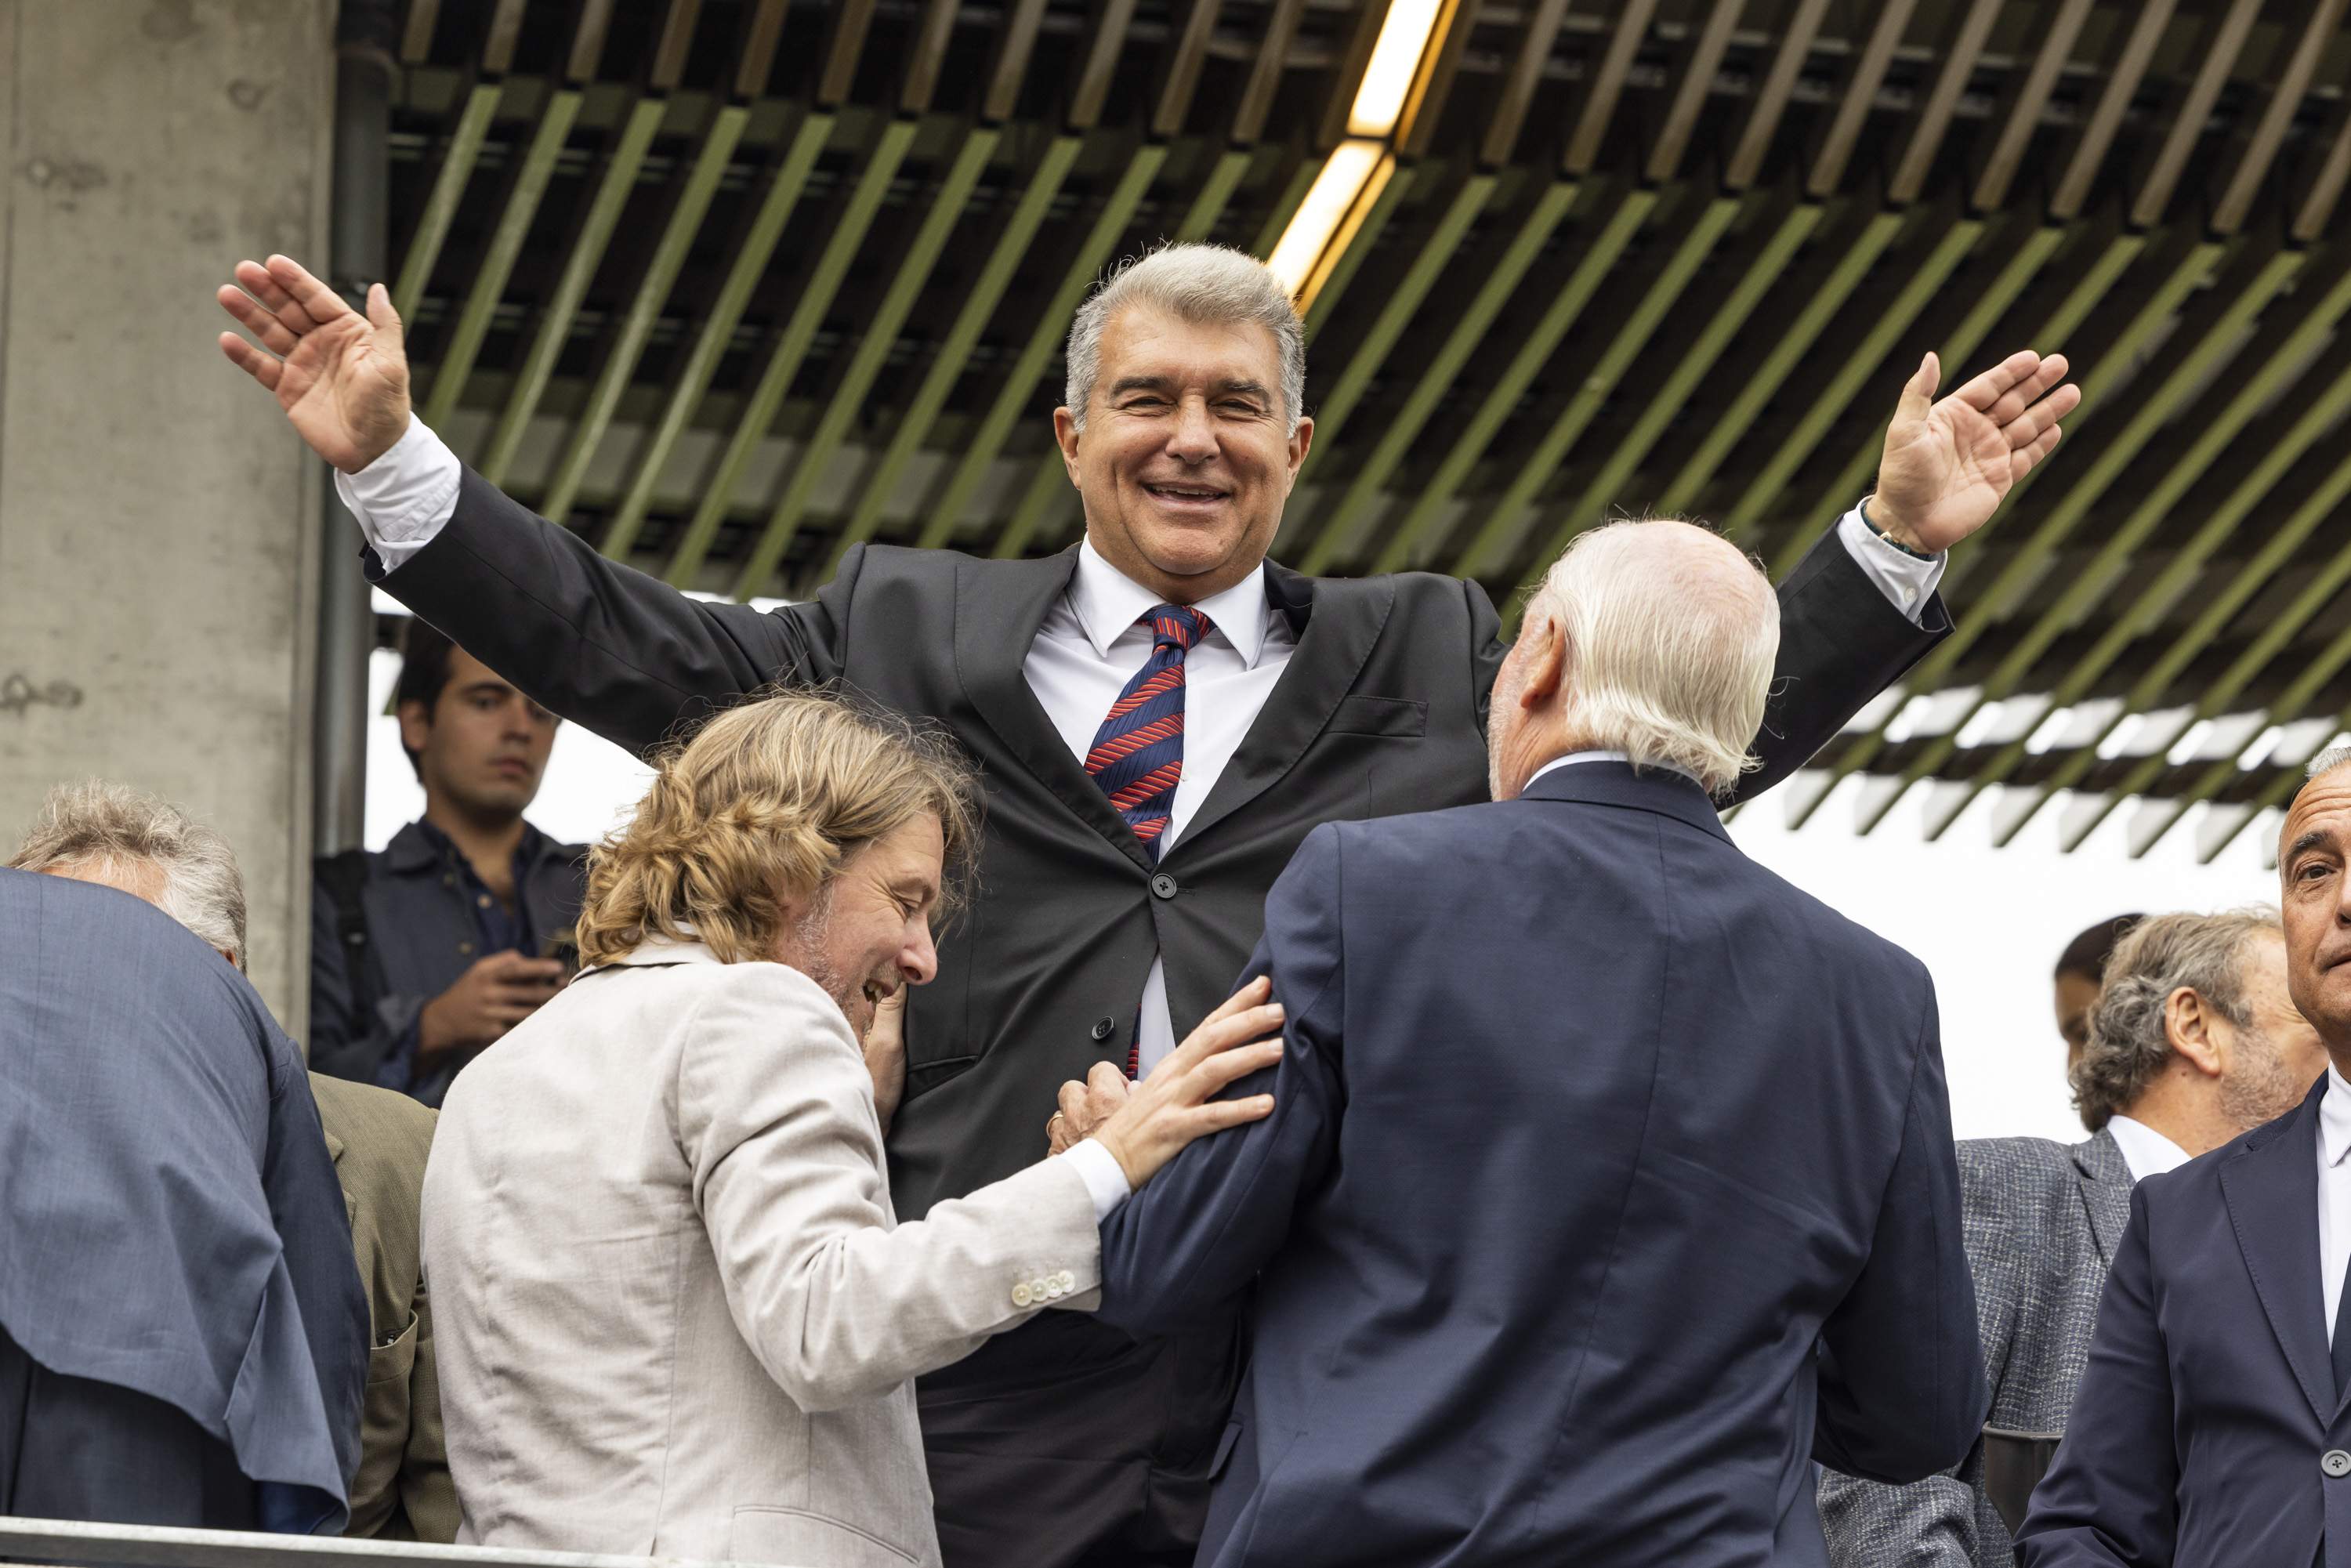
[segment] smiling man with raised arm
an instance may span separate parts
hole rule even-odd
[[[815,601],[773,612],[696,601],[615,562],[498,493],[411,415],[402,329],[380,287],[360,313],[288,258],[240,264],[221,301],[260,343],[224,334],[227,355],[277,396],[306,442],[340,470],[382,585],[553,712],[641,751],[680,718],[771,682],[840,682],[947,725],[981,764],[989,797],[979,902],[908,1010],[906,1092],[890,1135],[893,1196],[904,1217],[1011,1174],[1038,1152],[1040,1104],[1096,1066],[1144,1071],[1222,998],[1260,930],[1267,889],[1318,824],[1483,799],[1486,697],[1503,653],[1495,611],[1479,585],[1428,574],[1311,580],[1265,559],[1309,444],[1302,325],[1280,285],[1255,258],[1209,246],[1175,246],[1114,271],[1075,318],[1055,433],[1087,517],[1081,544],[1040,560],[985,560],[946,551],[854,546]],[[1189,1563],[1240,1357],[1228,1323],[1207,1322],[1144,1343],[1071,1314],[1050,1314],[923,1383],[924,1414],[946,1559],[955,1566]],[[1938,400],[1931,355],[1901,391],[1873,499],[1835,524],[1779,591],[1783,636],[1750,794],[1798,767],[1949,628],[1935,586],[1944,551],[1989,521],[2012,484],[2056,444],[2058,420],[2079,401],[2061,357],[2018,353]]]

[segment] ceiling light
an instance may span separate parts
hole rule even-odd
[[[1324,258],[1343,246],[1332,244],[1358,225],[1394,167],[1379,142],[1367,140],[1349,140],[1335,148],[1275,246],[1267,265],[1302,308],[1311,298],[1312,287],[1328,270]]]
[[[1382,138],[1394,131],[1438,19],[1442,0],[1392,0],[1368,65],[1352,107],[1347,131],[1351,136]]]

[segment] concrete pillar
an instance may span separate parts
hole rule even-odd
[[[318,468],[269,397],[223,359],[213,340],[228,322],[211,297],[239,256],[322,254],[329,215],[333,0],[0,0],[0,840],[10,845],[48,785],[96,774],[174,799],[231,837],[248,882],[251,977],[298,1039],[304,1023],[311,803],[312,667],[321,499]]]

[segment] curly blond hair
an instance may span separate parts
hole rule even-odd
[[[972,861],[979,824],[976,774],[950,740],[900,716],[827,693],[774,691],[722,712],[655,758],[656,776],[629,824],[593,848],[577,937],[582,964],[611,963],[650,937],[700,941],[726,963],[764,959],[772,953],[786,924],[786,902],[820,891],[850,852],[925,814],[938,820],[946,843],[944,902],[952,904]]]

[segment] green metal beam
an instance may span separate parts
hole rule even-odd
[[[588,287],[603,258],[612,233],[667,107],[665,99],[646,97],[633,103],[554,291],[542,312],[538,329],[478,468],[489,484],[502,485],[524,433],[543,397]]]
[[[1457,559],[1452,575],[1468,578],[1504,567],[1509,545],[1523,517],[1614,391],[1730,225],[1743,203],[1738,197],[1719,197],[1708,203],[1632,312],[1625,318],[1591,373],[1581,382],[1562,413],[1519,466],[1515,478],[1489,510],[1483,525]]]
[[[1061,283],[1039,317],[1027,341],[957,465],[939,495],[919,542],[922,548],[940,548],[951,539],[964,510],[1025,410],[1055,350],[1062,345],[1072,316],[1105,260],[1117,244],[1167,155],[1165,144],[1141,144],[1074,256]]]
[[[857,349],[809,440],[796,455],[793,469],[764,533],[739,578],[735,597],[745,601],[765,591],[796,536],[816,483],[855,421],[912,308],[930,277],[1003,134],[999,128],[982,126],[967,131],[934,202],[904,252],[882,302],[861,333]],[[803,582],[796,598],[812,594],[818,583]]]
[[[1490,270],[1426,369],[1414,376],[1412,392],[1307,548],[1301,569],[1310,574],[1322,573],[1369,518],[1374,497],[1448,394],[1455,379],[1573,204],[1580,187],[1573,180],[1557,180],[1544,189],[1504,253]],[[1395,570],[1384,564],[1375,570]]]
[[[2067,232],[2060,225],[2040,225],[2015,251],[1961,322],[1949,334],[1938,353],[1947,382],[1953,385],[1992,329],[2059,248]],[[1857,449],[1835,478],[1816,496],[1808,516],[1829,516],[1848,507],[1860,497],[1874,476],[1882,453],[1882,432],[1874,432]],[[2113,269],[2117,273],[2128,257],[2124,256]]]
[[[1178,243],[1206,241],[1227,205],[1253,157],[1250,151],[1240,149],[1229,149],[1220,154],[1174,235]]]
[[[1329,449],[1405,328],[1411,323],[1483,207],[1495,184],[1494,175],[1480,172],[1463,183],[1404,277],[1386,299],[1343,371],[1315,412],[1315,453]]]
[[[2135,367],[2138,350],[2160,331],[2172,326],[2185,298],[2205,277],[2227,249],[2220,242],[2205,241],[2185,255],[2102,359],[2102,368],[2085,379],[2083,403],[2093,403],[2110,384]],[[2036,581],[2039,559],[2029,545],[2008,561],[1988,594],[1903,681],[1913,694],[1935,691],[1986,628],[2002,619],[2016,599]],[[2086,488],[2073,518],[2119,474],[2190,388],[2184,368],[2174,371],[2154,401],[2137,403],[2140,413],[2120,438],[2081,476]],[[1886,746],[1884,725],[1844,747],[1832,767],[1830,787],[1791,813],[1790,829],[1801,828],[1843,778],[1867,766]],[[2209,334],[2201,349],[2213,351],[2220,346],[2220,333]],[[2014,506],[2017,497],[2013,491],[2005,504]]]
[[[695,586],[701,563],[720,529],[752,454],[769,431],[814,337],[855,259],[918,128],[914,119],[894,118],[886,123],[786,325],[715,469],[703,486],[703,497],[665,572],[668,582],[684,590]]]
[[[1604,465],[1569,508],[1562,527],[1538,555],[1539,560],[1556,557],[1577,533],[1597,522],[1606,507],[1615,505],[1674,418],[1679,413],[1819,221],[1822,208],[1807,202],[1791,209],[1751,262],[1625,436],[1615,443]]]
[[[2068,584],[1985,681],[1970,711],[2010,695],[2055,639],[2103,594],[2114,573],[2175,508],[2262,408],[2295,383],[2351,305],[2351,273],[2346,271],[2279,346],[2237,382],[2237,392],[2085,565],[2068,572]],[[2051,699],[2053,708],[2070,706],[2088,691],[2137,634],[2149,605],[2159,607],[2198,570],[2202,560],[2260,497],[2258,491],[2227,504],[2200,528],[2148,591],[2114,617],[2098,644],[2072,666]],[[1991,783],[2007,776],[2027,753],[2022,737],[1999,752],[1970,778],[1957,809],[1945,817],[1943,827]],[[1957,749],[1956,727],[1931,744],[1922,755],[1923,777],[1940,768]],[[2293,460],[2273,444],[2262,466],[2274,483]],[[2295,434],[2306,429],[2304,445],[2319,433],[2305,415]]]
[[[2126,711],[2145,711],[2195,653],[2209,645],[2251,595],[2287,564],[2297,546],[2351,498],[2351,456],[2340,463],[2266,542],[2231,586],[2179,641],[2187,653],[2176,658],[2169,653],[2133,690],[2126,701]],[[2351,581],[2351,546],[2346,546],[2309,580],[2284,610],[2264,622],[2258,635],[2220,675],[2207,685],[2194,709],[2195,718],[2216,718]],[[2233,759],[2223,759],[2175,804],[2176,810],[2157,838],[2199,800],[2208,799],[2237,775]],[[2143,792],[2168,765],[2162,754],[2142,758],[2110,794],[2109,804],[2097,814],[2101,820],[2121,798]],[[2067,784],[2076,780],[2095,758],[2095,744],[2077,753],[2083,767],[2061,771]],[[2273,722],[2284,723],[2279,705],[2271,709]]]
[[[1017,559],[1024,553],[1055,503],[1067,496],[1071,490],[1065,465],[1058,449],[1040,458],[991,555],[998,559]]]
[[[582,93],[568,87],[551,93],[456,323],[449,346],[434,371],[432,392],[423,414],[426,423],[436,428],[444,424],[458,402],[581,103]]]
[[[1635,187],[1623,196],[1566,282],[1521,343],[1497,382],[1448,447],[1447,456],[1422,494],[1395,526],[1374,569],[1380,573],[1404,569],[1441,528],[1447,504],[1506,423],[1656,205],[1657,192]],[[1405,454],[1419,427],[1400,416],[1341,502],[1323,537],[1332,538],[1357,507],[1364,507]],[[1429,379],[1441,393],[1450,384]]]
[[[904,412],[887,449],[862,481],[861,500],[819,577],[830,579],[849,548],[873,537],[898,476],[918,448],[967,365],[970,354],[1019,265],[1083,144],[1080,136],[1058,136],[1048,147],[1023,195],[1000,231],[998,238],[915,394]]]
[[[444,242],[502,95],[502,86],[496,81],[475,84],[470,90],[407,252],[392,293],[394,308],[403,319],[412,319]]]
[[[2287,560],[2351,488],[2351,461],[2344,461],[2330,480],[2262,542],[2262,548],[2203,604],[2185,631],[2167,642],[2103,728],[2057,765],[2020,817],[2001,822],[1992,841],[2006,845],[2059,790],[2074,788],[2097,760],[2098,746],[2131,716],[2151,708]],[[2078,665],[2091,679],[2070,677],[2050,697],[2050,711],[2070,705],[2136,641],[2156,631],[2156,619],[2203,570],[2203,563],[2335,424],[2351,413],[2351,369],[2346,369],[2273,444],[2147,590],[2120,614]],[[2188,724],[2218,717],[2261,665],[2251,665],[2240,680],[2220,679],[2199,692]],[[2164,767],[2161,752],[2141,761],[2110,800],[2140,793]],[[2007,779],[2025,753],[2019,742],[1984,766],[1984,784]],[[2351,570],[2351,549],[2320,574],[2326,586],[2310,604],[2325,604]],[[2266,624],[2263,636],[2289,640],[2303,625],[2291,612]],[[2085,834],[2111,811],[2111,803],[2082,830]]]
[[[1902,227],[1905,220],[1901,214],[1881,212],[1872,215],[1865,227],[1843,252],[1827,278],[1809,297],[1793,321],[1781,332],[1755,374],[1748,378],[1724,416],[1711,423],[1703,443],[1667,487],[1658,507],[1668,514],[1691,511],[1702,489],[1781,388]]]
[[[1953,220],[1892,302],[1875,316],[1867,331],[1818,394],[1810,397],[1804,415],[1729,511],[1723,531],[1733,537],[1765,521],[1774,502],[1827,433],[1835,419],[1848,408],[1927,305],[1938,296],[1951,272],[1978,240],[1985,225],[1981,219],[1963,217]],[[1805,547],[1811,543],[1812,530],[1801,527],[1792,531]],[[1775,575],[1784,574],[1785,566],[1775,566]]]
[[[833,126],[834,114],[820,110],[804,116],[794,132],[684,364],[677,375],[660,416],[635,459],[634,470],[601,549],[608,556],[625,559],[649,509],[656,486],[678,440],[687,427],[731,341],[739,319],[769,261]]]
[[[648,339],[699,229],[747,121],[747,108],[731,103],[719,109],[590,395],[543,503],[542,515],[558,525],[565,522],[585,475],[614,416]]]

